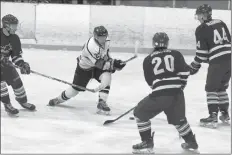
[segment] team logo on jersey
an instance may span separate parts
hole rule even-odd
[[[101,57],[101,53],[99,52],[97,53],[94,54],[94,55],[96,59],[102,58]]]
[[[1,46],[1,54],[8,55],[9,55],[12,50],[12,47],[10,43],[4,46]]]

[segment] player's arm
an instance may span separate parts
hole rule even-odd
[[[195,31],[196,43],[196,54],[194,58],[194,61],[190,64],[189,68],[190,66],[190,74],[192,75],[197,73],[201,66],[201,63],[204,62],[208,62],[208,46],[204,35],[207,34],[206,29],[202,28],[197,28],[196,33]]]
[[[223,26],[225,29],[226,35],[228,39],[228,40],[231,44],[231,36],[228,28],[226,24],[222,21],[221,21]]]
[[[150,87],[151,89],[152,87],[152,85],[153,79],[151,75],[153,74],[152,71],[152,67],[150,61],[149,62],[150,56],[148,56],[144,59],[143,64],[143,68],[144,76],[145,80]]]
[[[15,34],[12,39],[12,53],[11,55],[12,61],[15,65],[20,67],[20,70],[22,74],[30,74],[30,67],[28,63],[24,61],[23,56],[22,58],[22,53],[21,42],[18,36],[18,35]]]
[[[122,70],[123,67],[125,67],[126,63],[123,63],[123,61],[119,59],[113,59],[110,54],[110,48],[109,50],[110,44],[110,39],[108,38],[107,37],[105,45],[106,55],[106,59],[104,58],[106,60],[110,60],[110,58],[112,62],[113,60],[113,71],[111,72],[115,72],[115,70],[119,71]]]
[[[176,60],[177,59],[175,62],[174,66],[176,66],[177,76],[179,76],[181,78],[182,88],[184,88],[186,86],[187,82],[187,80],[190,74],[189,67],[186,62],[183,56],[179,51],[177,54]]]

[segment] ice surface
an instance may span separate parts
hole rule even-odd
[[[151,91],[144,80],[142,69],[142,64],[145,54],[140,54],[138,58],[132,61],[120,72],[116,72],[113,76],[111,90],[108,101],[112,109],[112,116],[104,116],[96,114],[96,102],[99,95],[88,92],[82,93],[74,98],[58,107],[50,107],[46,106],[51,98],[55,97],[68,87],[67,85],[42,77],[35,75],[21,75],[28,95],[29,101],[37,106],[37,112],[29,112],[22,109],[14,99],[14,96],[11,88],[9,88],[12,104],[21,110],[18,118],[12,118],[8,116],[4,110],[2,103],[1,106],[1,152],[4,153],[131,153],[131,146],[141,140],[134,120],[129,120],[131,113],[111,125],[107,126],[102,125],[105,120],[112,119],[117,117],[134,106]],[[231,126],[221,126],[217,129],[210,129],[199,127],[198,123],[199,119],[208,115],[206,100],[204,89],[207,67],[207,65],[203,65],[199,73],[189,78],[188,84],[185,89],[186,105],[187,117],[199,144],[199,150],[203,153],[231,153]],[[29,62],[33,70],[71,82],[72,80],[76,65],[76,57],[81,53],[74,51],[52,51],[33,49],[24,49],[24,59]],[[183,141],[179,139],[176,129],[172,126],[167,124],[165,115],[162,113],[152,120],[152,128],[156,133],[154,139],[156,153],[183,153],[180,144]],[[130,57],[132,53],[112,53],[113,56],[124,60]],[[88,86],[88,88],[94,88],[98,84],[93,79]],[[186,62],[191,62],[194,56],[185,56]],[[230,97],[231,95],[230,87],[228,91]]]

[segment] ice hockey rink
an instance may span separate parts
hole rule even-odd
[[[110,119],[114,119],[134,106],[144,97],[151,92],[149,87],[144,80],[142,68],[142,61],[147,54],[139,54],[138,58],[128,63],[122,71],[114,73],[108,102],[112,110],[112,116],[96,115],[96,102],[98,98],[98,94],[87,92],[81,93],[74,98],[59,106],[55,107],[47,107],[49,99],[55,97],[69,86],[34,74],[26,75],[21,75],[26,89],[29,101],[37,106],[37,112],[24,111],[14,99],[14,96],[11,87],[9,90],[13,106],[20,109],[19,117],[15,118],[9,117],[4,110],[2,103],[1,106],[1,153],[131,153],[133,144],[140,142],[140,138],[135,121],[128,118],[134,114],[130,113],[116,122],[107,126],[103,126],[104,121]],[[203,65],[198,74],[189,77],[188,83],[184,91],[186,99],[186,112],[188,120],[197,139],[200,153],[217,153],[222,154],[231,152],[231,127],[219,125],[218,129],[213,129],[203,128],[198,125],[199,119],[208,115],[205,93],[204,89],[207,70],[208,65]],[[24,49],[24,59],[30,63],[32,70],[67,81],[72,82],[73,77],[76,65],[76,57],[81,53],[76,51],[57,51],[37,49]],[[152,129],[156,132],[154,138],[154,149],[156,154],[173,153],[184,153],[180,146],[183,140],[179,139],[179,135],[174,126],[168,125],[165,115],[162,113],[152,120]],[[118,53],[114,52],[111,56],[125,60],[133,55],[132,53]],[[88,88],[94,88],[98,84],[93,79],[88,86]],[[185,56],[185,60],[189,63],[193,60],[193,56]],[[231,96],[231,88],[228,89],[229,96]]]

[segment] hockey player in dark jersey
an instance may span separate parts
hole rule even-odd
[[[16,69],[13,65],[14,64],[20,68],[22,74],[30,74],[30,67],[28,63],[23,60],[22,55],[21,43],[19,37],[14,33],[17,29],[18,23],[18,19],[14,16],[10,14],[6,15],[2,18],[3,29],[2,27],[1,29],[1,82],[1,102],[3,102],[6,111],[11,114],[17,114],[19,113],[18,109],[14,108],[11,103],[8,91],[7,85],[11,86],[14,92],[15,96],[15,98],[23,108],[30,110],[35,110],[35,105],[31,104],[27,102],[27,96],[21,79]],[[10,59],[11,56],[11,61]]]
[[[198,146],[195,137],[186,118],[185,113],[185,101],[184,94],[183,90],[187,83],[187,79],[189,75],[189,67],[186,63],[183,56],[179,51],[171,50],[167,49],[169,41],[167,34],[163,32],[154,34],[153,41],[154,50],[144,59],[143,63],[143,67],[145,79],[147,83],[150,87],[152,89],[152,93],[140,101],[134,110],[134,116],[135,116],[139,132],[142,142],[133,146],[133,153],[154,153],[153,150],[154,145],[153,140],[154,131],[151,135],[151,124],[150,119],[154,117],[160,113],[164,111],[167,117],[168,123],[174,125],[179,133],[179,134],[185,141],[185,143],[181,144],[181,148],[188,150],[192,149],[197,152]]]
[[[195,18],[200,21],[201,24],[198,26],[195,33],[197,46],[196,55],[193,62],[190,65],[191,70],[190,74],[192,75],[197,73],[201,66],[201,63],[209,63],[208,71],[205,88],[207,99],[207,103],[208,107],[209,117],[200,119],[200,124],[203,126],[216,128],[218,121],[218,113],[220,110],[221,114],[219,118],[222,122],[226,122],[230,119],[228,111],[229,105],[229,99],[228,95],[226,91],[229,85],[229,81],[231,77],[231,36],[229,31],[225,23],[218,19],[212,19],[212,9],[209,5],[205,4],[197,8]]]

